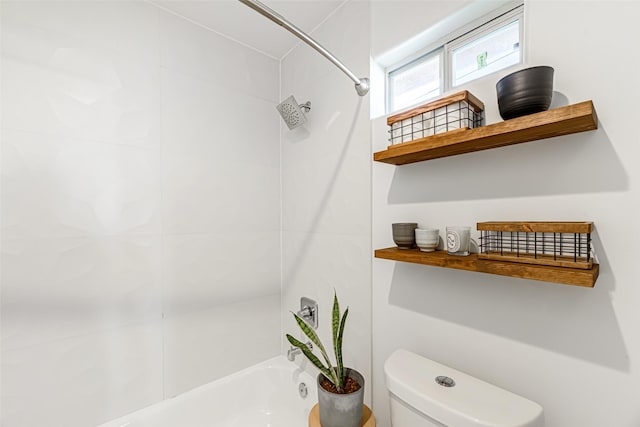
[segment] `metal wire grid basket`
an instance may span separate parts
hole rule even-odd
[[[387,122],[390,127],[389,132],[389,140],[392,145],[412,141],[433,135],[458,129],[473,128],[482,126],[484,122],[484,104],[467,91],[463,91],[445,98],[429,103],[400,114],[389,117]]]
[[[479,258],[564,267],[590,269],[593,265],[592,244],[591,235],[593,224],[586,222],[487,222],[476,225],[481,233]]]

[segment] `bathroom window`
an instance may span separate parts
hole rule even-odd
[[[435,97],[442,93],[443,89],[442,69],[444,61],[443,58],[443,48],[423,56],[414,61],[399,68],[389,73],[388,77],[388,81],[390,105],[390,110],[395,111],[403,108],[407,106],[416,104]]]
[[[487,24],[475,31],[448,44],[447,48],[451,66],[451,87],[455,87],[516,64],[521,63],[521,35],[522,31],[521,14],[493,25]]]
[[[519,4],[507,11],[497,12],[474,27],[461,29],[444,38],[445,42],[437,45],[428,53],[408,62],[401,63],[387,69],[387,113],[395,112],[437,97],[446,91],[503,69],[523,62],[523,5]]]

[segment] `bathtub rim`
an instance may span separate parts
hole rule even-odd
[[[284,355],[278,355],[257,363],[225,376],[193,388],[177,395],[165,398],[149,405],[105,422],[95,427],[126,427],[130,424],[135,427],[134,423],[176,404],[188,399],[193,395],[204,393],[208,390],[232,382],[249,374],[264,369],[276,369],[290,371],[292,376],[296,376],[296,382],[305,382],[309,385],[314,384],[315,378],[299,365],[293,362],[288,361]]]

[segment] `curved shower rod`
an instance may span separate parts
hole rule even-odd
[[[369,90],[369,79],[365,77],[359,78],[332,54],[312,38],[272,9],[257,0],[238,0],[242,3],[256,11],[287,30],[316,50],[335,65],[349,77],[355,84],[355,88],[358,95],[363,96],[367,94]]]

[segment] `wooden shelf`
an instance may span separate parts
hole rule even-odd
[[[466,128],[430,136],[409,142],[391,146],[386,150],[374,153],[374,160],[397,165],[401,165],[455,155],[516,144],[597,129],[597,116],[592,101],[586,101],[581,103],[570,105],[477,128],[470,129]]]
[[[375,258],[377,258],[462,270],[507,276],[519,278],[586,287],[593,287],[599,275],[599,265],[594,263],[592,269],[583,269],[526,264],[511,262],[479,259],[477,254],[466,256],[458,256],[448,255],[446,251],[422,252],[416,249],[399,249],[395,247],[375,250]]]

